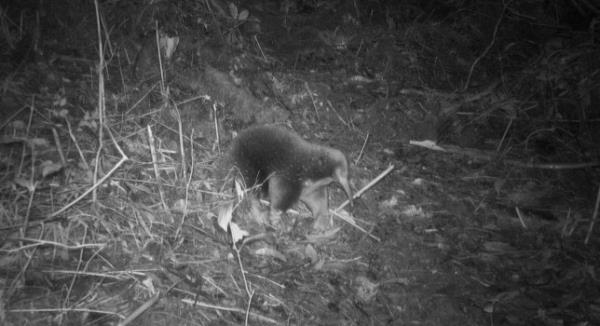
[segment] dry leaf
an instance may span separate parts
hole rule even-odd
[[[426,216],[421,207],[417,207],[413,205],[408,205],[402,210],[401,214],[406,216],[413,217],[418,217],[425,218]]]
[[[502,187],[503,187],[506,182],[506,180],[502,178],[499,178],[495,180],[494,185],[494,190],[495,190],[497,195],[499,195],[501,192]]]
[[[357,287],[356,290],[357,297],[361,302],[366,303],[370,302],[374,299],[378,292],[379,284],[371,281],[367,278],[363,276],[359,276],[355,279],[355,283]]]
[[[235,4],[231,3],[229,3],[229,8],[231,16],[235,19],[238,17],[238,10]]]
[[[236,243],[241,240],[245,237],[249,235],[250,234],[246,231],[240,228],[236,223],[232,222],[231,222],[229,226],[230,226],[232,238],[233,243]]]
[[[387,209],[392,208],[398,205],[398,197],[394,195],[392,197],[388,199],[381,202],[380,207],[383,209]]]
[[[271,247],[264,247],[254,251],[254,254],[264,256],[270,256],[285,262],[287,261],[284,255],[279,252]]]
[[[142,281],[142,282],[147,289],[153,294],[156,293],[156,290],[153,284],[153,281],[151,277],[147,277],[147,278]]]
[[[326,241],[330,240],[335,237],[338,231],[342,228],[338,227],[327,231],[323,233],[314,234],[310,234],[306,236],[308,242],[313,243],[323,242]]]
[[[236,179],[234,183],[236,196],[240,202],[241,201],[242,201],[245,195],[244,187],[243,184],[241,184],[240,180]]]
[[[28,179],[21,178],[17,178],[12,181],[16,184],[27,189],[31,192],[34,191],[35,187],[35,183]]]
[[[422,186],[424,184],[424,180],[421,178],[418,178],[414,179],[411,183],[412,185],[417,186]]]
[[[317,263],[314,264],[313,268],[318,271],[322,270],[324,266],[325,262],[324,259],[320,259]]]
[[[177,199],[173,204],[171,208],[172,211],[175,212],[179,213],[183,213],[186,207],[186,203],[185,199]]]
[[[49,175],[53,174],[61,170],[62,170],[63,166],[62,164],[53,162],[53,161],[48,160],[41,163],[42,170],[42,176],[45,177]]]
[[[15,129],[17,130],[21,130],[26,128],[26,123],[21,120],[15,120],[10,123],[10,127]]]
[[[237,18],[237,19],[241,21],[245,21],[248,17],[249,15],[249,11],[245,9],[243,10],[241,11],[243,12],[240,12]]]
[[[227,232],[227,228],[230,223],[232,219],[233,207],[233,201],[227,201],[227,203],[219,207],[218,225],[225,231]]]
[[[170,60],[176,49],[179,43],[179,37],[175,37],[163,36],[160,39],[160,45],[163,50],[165,58],[168,60]]]
[[[28,142],[30,145],[31,146],[47,148],[49,146],[49,142],[45,139],[41,138],[32,138],[28,140]]]
[[[498,241],[488,241],[483,244],[484,250],[488,251],[489,252],[494,252],[499,253],[513,251],[516,249],[510,245],[510,244]]]
[[[309,258],[312,264],[316,263],[317,262],[319,257],[317,252],[311,244],[308,244],[305,248],[304,252],[305,256]]]

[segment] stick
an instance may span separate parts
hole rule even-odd
[[[309,87],[308,82],[305,82],[304,85],[306,89],[306,90],[309,95],[311,99],[312,105],[313,103],[313,108],[314,108],[317,120],[319,119],[319,115],[318,108],[317,108],[315,100],[311,91]]]
[[[335,216],[346,222],[352,226],[378,242],[381,242],[381,239],[371,234],[366,230],[358,225],[356,223],[353,219],[348,218],[340,214],[339,211],[350,203],[350,200],[346,200],[339,206],[334,210],[330,210],[333,214]],[[369,189],[373,187],[376,184],[394,169],[394,165],[390,165],[389,167],[378,176],[352,196],[352,200],[358,198]]]
[[[357,224],[354,220],[347,217],[339,213],[336,208],[336,210],[330,210],[331,213],[335,216],[357,229],[365,234],[378,242],[382,242],[380,238],[374,235],[373,235],[368,231]]]
[[[188,213],[189,195],[189,191],[193,176],[194,172],[194,154],[193,139],[194,129],[191,130],[190,137],[190,156],[191,160],[190,171],[189,177],[186,184],[185,195],[185,200],[182,214],[181,221],[176,231],[175,239],[179,239],[178,238],[182,231],[182,228]],[[184,148],[182,143],[181,148],[182,152]],[[181,138],[180,141],[184,141]]]
[[[524,229],[527,229],[527,227],[524,221],[522,212],[521,211],[519,208],[520,207],[515,207],[515,211],[516,211],[518,217],[521,224]]]
[[[255,34],[253,37],[261,54],[262,55],[265,62],[267,62],[267,58],[264,53],[261,46],[260,45],[260,44],[257,39],[257,37]]]
[[[66,161],[62,148],[59,136],[57,131],[56,128],[52,127],[52,132],[54,140],[61,163],[62,167],[66,167],[67,164]]]
[[[598,211],[600,206],[600,185],[598,189],[597,197],[593,214],[588,231],[585,240],[585,245],[587,245],[591,236],[596,220],[598,215]]]
[[[209,309],[213,309],[221,311],[235,312],[236,313],[245,314],[246,310],[241,308],[233,307],[219,306],[195,300],[187,299],[181,299],[181,302],[191,305],[192,307],[197,306]],[[253,312],[248,313],[251,317],[256,319],[263,323],[268,323],[277,325],[281,325],[283,322],[263,316]]]
[[[24,106],[20,108],[4,121],[0,124],[0,130],[2,129],[9,123],[19,114],[27,107],[25,106]]]
[[[150,148],[152,159],[155,178],[158,184],[158,187],[160,199],[164,210],[168,212],[168,207],[164,199],[164,194],[162,186],[162,184],[160,181],[160,174],[158,170],[158,165],[156,152],[154,143],[154,139],[151,127],[148,124],[147,129],[148,135]]]
[[[120,161],[116,163],[114,167],[99,180],[90,188],[74,200],[57,211],[47,216],[43,221],[46,222],[51,220],[58,215],[65,211],[72,206],[78,202],[106,181],[124,162],[128,160],[128,158],[117,143],[109,129],[107,128],[108,133],[110,136],[115,146],[121,155]],[[99,166],[98,160],[96,160],[96,166]],[[102,128],[102,126],[99,127]]]
[[[394,165],[390,165],[387,169],[369,183],[353,195],[352,198],[353,199],[359,198],[362,194],[372,187],[382,179],[394,169]],[[346,206],[350,203],[350,200],[346,200],[334,210],[337,212]]]
[[[457,146],[446,145],[441,147],[431,142],[420,142],[411,140],[408,144],[415,146],[423,147],[432,150],[457,154],[465,155],[474,159],[491,161],[499,156],[498,155],[479,150],[466,148],[461,148]],[[545,163],[523,162],[515,160],[503,160],[504,163],[523,168],[531,168],[553,170],[566,170],[586,168],[600,165],[600,161],[595,161],[576,163]]]
[[[68,117],[65,117],[64,119],[66,123],[69,134],[79,154],[82,163],[87,171],[90,171],[90,168],[86,160],[85,156],[84,156],[76,138],[75,137],[72,131],[71,125],[68,119]]]
[[[143,304],[139,307],[122,321],[117,325],[122,326],[124,326],[129,324],[130,323],[145,311],[148,309],[157,302],[160,297],[160,292],[157,292],[156,294]]]
[[[102,36],[101,29],[102,31],[99,4],[97,0],[94,1],[97,26],[98,48],[99,61],[97,69],[98,77],[98,117],[99,121],[98,134],[98,139],[99,145],[95,163],[95,167],[93,177],[94,184],[100,184],[97,180],[98,176],[99,158],[99,154],[103,147],[103,129],[105,117],[105,90],[103,70],[105,66]],[[97,197],[96,188],[92,188],[93,193],[92,195],[93,201],[95,204]]]
[[[218,117],[217,113],[218,113],[217,103],[215,101],[213,104],[214,124],[215,130],[216,144],[219,154],[221,154],[220,139],[219,129],[218,124]]]
[[[500,24],[503,19],[508,6],[509,5],[505,3],[504,7],[495,25],[491,41],[488,45],[484,50],[480,56],[475,59],[470,68],[466,83],[465,84],[463,90],[464,91],[468,89],[475,67],[483,57],[485,57],[494,45],[496,41],[499,28]]]
[[[187,179],[186,174],[187,174],[186,161],[184,146],[183,131],[182,123],[180,113],[178,109],[177,104],[173,102],[176,115],[177,115],[178,131],[180,150],[181,162],[182,178],[183,180]]]
[[[364,141],[361,149],[359,154],[354,163],[355,166],[359,164],[358,163],[362,157],[363,153],[364,153],[364,149],[366,145],[370,135],[370,133],[367,133],[367,134]]]
[[[160,39],[158,26],[158,22],[156,19],[155,24],[155,32],[158,57],[159,68],[161,79],[161,84],[160,82],[161,90],[161,94],[164,98],[166,93],[165,90],[165,79],[162,62],[162,56],[160,43]]]

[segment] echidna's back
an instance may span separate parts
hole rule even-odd
[[[241,132],[235,140],[231,148],[231,155],[235,166],[240,170],[248,186],[252,186],[263,182],[272,173],[277,172],[281,173],[284,172],[290,174],[288,177],[292,177],[295,172],[298,160],[301,160],[299,148],[305,146],[305,141],[294,133],[280,127],[270,126],[259,126],[257,127],[252,127]]]

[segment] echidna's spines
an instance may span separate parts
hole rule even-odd
[[[325,214],[327,210],[327,195],[326,186],[333,181],[340,183],[349,197],[351,197],[348,181],[348,164],[346,158],[342,152],[331,147],[310,143],[291,131],[281,128],[269,126],[260,126],[243,130],[233,142],[230,152],[232,162],[239,170],[248,188],[262,183],[262,190],[271,200],[272,208],[284,211],[300,200],[306,203],[314,214]]]

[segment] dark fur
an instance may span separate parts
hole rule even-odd
[[[314,215],[318,213],[314,210],[323,211],[319,206],[327,206],[327,192],[322,189],[333,181],[340,183],[350,199],[351,195],[348,183],[348,166],[346,158],[339,150],[328,147],[307,142],[295,133],[279,127],[269,126],[257,126],[242,131],[234,141],[230,153],[233,164],[240,172],[247,187],[261,185],[264,194],[268,196],[271,201],[271,207],[277,210],[286,211],[299,200],[305,201]]]

